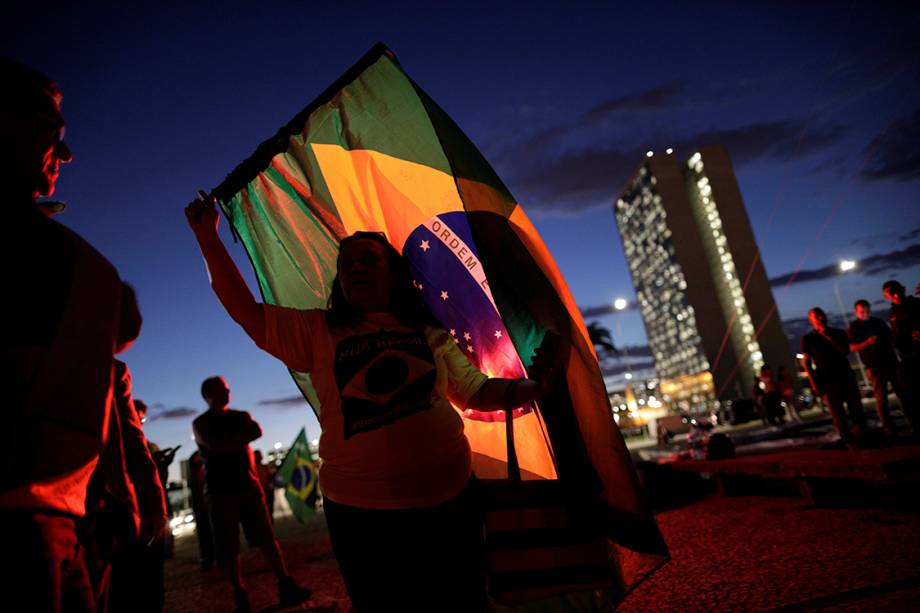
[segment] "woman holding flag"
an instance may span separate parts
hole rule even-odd
[[[518,407],[543,397],[560,374],[562,350],[549,354],[538,348],[529,379],[491,379],[476,369],[456,346],[454,338],[435,320],[415,290],[407,264],[382,233],[358,232],[340,241],[337,270],[327,310],[299,310],[257,303],[218,235],[219,215],[213,197],[203,193],[186,207],[186,216],[208,265],[214,291],[229,314],[259,346],[296,371],[310,373],[322,407],[320,453],[325,512],[333,547],[349,594],[356,610],[439,610],[476,611],[485,609],[485,570],[481,518],[471,466],[471,452],[460,417],[452,406],[487,411]]]

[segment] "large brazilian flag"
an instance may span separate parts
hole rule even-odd
[[[565,384],[537,407],[529,406],[514,411],[515,444],[523,479],[561,479],[574,497],[593,502],[593,516],[603,527],[624,594],[668,558],[667,548],[643,500],[627,448],[613,420],[598,362],[578,309],[554,261],[523,210],[474,145],[421,88],[408,77],[387,47],[379,43],[345,74],[269,139],[213,190],[251,260],[265,302],[303,309],[326,307],[335,271],[339,240],[359,230],[383,232],[409,262],[420,294],[471,361],[492,377],[522,377],[547,331],[555,331],[567,341]],[[506,477],[506,452],[504,414],[464,411],[465,430],[474,452],[474,469],[480,478]],[[318,415],[323,410],[306,374],[294,372],[296,382]]]

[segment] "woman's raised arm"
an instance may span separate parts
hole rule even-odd
[[[216,198],[199,190],[199,197],[187,205],[185,212],[189,225],[193,231],[206,262],[213,290],[229,314],[259,346],[263,346],[265,341],[265,317],[261,304],[257,302],[229,253],[220,238],[218,231],[220,216],[216,206]]]

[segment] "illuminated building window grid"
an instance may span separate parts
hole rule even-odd
[[[708,248],[715,247],[715,253],[710,254],[721,268],[721,274],[714,275],[715,281],[730,297],[731,303],[743,340],[744,347],[747,351],[747,359],[756,374],[764,364],[762,351],[756,338],[754,325],[747,308],[747,304],[734,262],[727,243],[727,238],[722,230],[723,225],[719,215],[717,205],[712,195],[712,187],[705,173],[701,154],[697,151],[688,161],[688,166],[694,174],[693,181],[697,189],[697,197],[702,206],[704,222],[708,224],[712,241]]]
[[[704,413],[710,411],[713,407],[718,408],[719,403],[715,396],[715,391],[711,373],[707,371],[682,376],[661,381],[661,392],[665,400],[673,406],[683,411]]]
[[[649,343],[660,376],[671,377],[709,369],[709,364],[704,355],[693,309],[686,297],[687,282],[676,260],[661,198],[654,188],[657,180],[643,167],[628,191],[617,201],[616,213],[627,259],[636,289],[640,309],[648,331]]]

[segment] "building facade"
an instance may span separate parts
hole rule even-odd
[[[652,155],[636,171],[613,206],[619,230],[664,397],[683,410],[702,411],[721,401],[750,396],[757,374],[764,363],[794,371],[793,360],[727,152],[721,145],[701,148],[683,163],[674,154]]]

